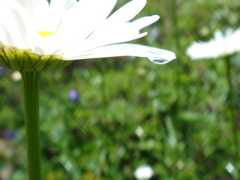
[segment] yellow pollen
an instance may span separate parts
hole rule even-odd
[[[56,32],[42,31],[38,31],[39,34],[44,37],[50,35],[56,34]]]

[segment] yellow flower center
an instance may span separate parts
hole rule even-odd
[[[56,32],[42,31],[38,31],[39,34],[44,37],[47,36],[51,35],[56,34]]]

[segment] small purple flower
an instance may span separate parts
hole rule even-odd
[[[0,66],[0,75],[2,75],[8,70],[6,68]]]
[[[1,134],[2,134],[2,137],[7,139],[11,139],[15,138],[16,134],[17,133],[13,130],[3,130]]]
[[[68,94],[69,100],[72,101],[77,102],[79,99],[79,94],[77,90],[73,88],[73,89],[70,90]]]

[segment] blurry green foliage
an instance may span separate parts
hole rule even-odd
[[[230,26],[237,29],[240,22],[239,16],[240,6],[239,2],[235,0],[223,0],[219,1],[207,0],[199,0],[191,1],[177,0],[177,12],[178,28],[174,21],[172,7],[173,0],[150,0],[144,10],[137,17],[153,14],[158,14],[162,17],[158,22],[142,30],[149,32],[148,36],[135,42],[171,50],[177,53],[177,60],[165,65],[159,66],[150,63],[147,59],[141,58],[123,57],[75,62],[62,70],[47,72],[42,76],[40,102],[42,161],[43,177],[47,180],[111,180],[134,179],[133,172],[139,165],[148,164],[154,168],[154,175],[151,180],[168,180],[175,179],[179,180],[196,179],[237,179],[238,175],[236,169],[231,174],[227,171],[226,167],[229,162],[236,167],[240,165],[233,156],[234,150],[231,124],[226,115],[228,111],[226,100],[228,89],[225,77],[224,64],[221,59],[192,62],[185,54],[186,47],[194,40],[209,40],[216,28],[223,29]],[[10,78],[12,71],[9,71],[5,74],[0,76],[1,81],[0,86],[0,132],[6,129],[15,130],[17,134],[15,139],[0,139],[0,171],[1,176],[9,174],[11,180],[26,179],[26,161],[23,108],[21,82],[15,82]],[[235,54],[231,59],[236,101],[240,98],[238,90],[239,84],[240,55]],[[80,94],[80,102],[73,102],[68,100],[68,91],[74,87]],[[140,126],[143,130],[143,134],[139,137],[135,131]],[[176,45],[176,27],[179,34],[179,45]],[[128,1],[119,0],[116,9]],[[240,111],[237,110],[236,118],[239,123],[240,117]],[[236,103],[236,108],[238,109],[240,105]]]

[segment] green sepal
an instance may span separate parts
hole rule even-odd
[[[44,55],[43,57],[42,55],[38,61],[36,61],[35,66],[37,71],[46,71],[47,69],[47,63],[51,56],[49,55]]]
[[[13,49],[12,47],[12,49],[5,47],[3,47],[4,52],[6,56],[5,56],[8,60],[9,63],[13,70],[14,69],[21,69],[21,67],[17,59],[16,55],[15,51],[16,52],[15,48]]]
[[[47,55],[41,55],[33,53],[32,50],[28,49],[20,49],[13,47],[2,46],[1,48],[0,46],[0,66],[2,66],[11,69],[17,70],[21,72],[26,71],[32,71],[39,72],[56,69],[64,67],[70,64],[73,61],[69,61],[63,60],[62,56],[56,54],[52,55],[53,54]]]
[[[11,66],[10,66],[7,58],[3,51],[2,52],[0,48],[0,66],[5,67],[9,69],[11,69]]]
[[[48,68],[51,69],[58,69],[66,66],[72,62],[70,61],[59,60],[57,56],[52,56],[50,60],[48,66],[49,64]]]
[[[24,62],[24,50],[20,49],[16,49],[16,58],[21,69],[23,68]]]

